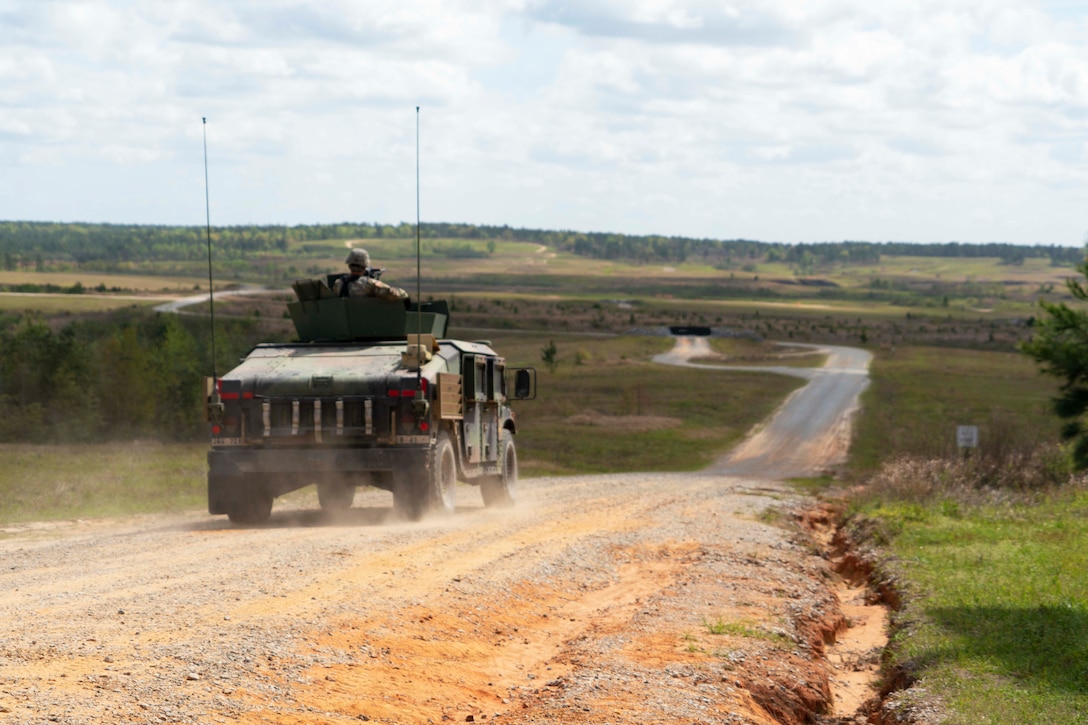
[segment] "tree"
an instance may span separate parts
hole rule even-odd
[[[558,360],[556,359],[557,351],[557,347],[554,342],[554,340],[550,340],[548,345],[541,348],[541,359],[547,366],[550,372],[554,373],[558,365]]]
[[[1088,309],[1071,307],[1063,302],[1055,303],[1040,299],[1039,304],[1044,313],[1035,322],[1033,339],[1021,345],[1021,350],[1036,360],[1045,372],[1062,380],[1059,396],[1052,401],[1055,413],[1066,422],[1061,430],[1063,439],[1073,441],[1072,456],[1074,466],[1079,470],[1088,468],[1088,428],[1085,421],[1088,416]],[[1088,256],[1075,268],[1085,279],[1070,278],[1066,281],[1068,289],[1076,300],[1088,304]]]

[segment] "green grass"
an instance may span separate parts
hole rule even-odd
[[[904,593],[886,669],[903,669],[919,680],[924,693],[907,699],[939,702],[948,712],[948,723],[1088,723],[1088,494],[1076,488],[1034,488],[1025,483],[1038,473],[1033,463],[1015,454],[1055,443],[1059,425],[1048,405],[1058,383],[1038,373],[1033,362],[1020,354],[909,347],[876,355],[871,370],[872,381],[857,428],[851,464],[856,476],[884,467],[853,500],[854,528],[888,556],[882,565]],[[967,462],[956,463],[955,425],[979,424],[982,448]],[[997,476],[1007,488],[988,492],[978,486],[987,456],[997,464]],[[950,461],[938,470],[889,461],[900,456]]]
[[[1050,724],[1088,722],[1088,552],[1088,492],[1058,494],[1033,507],[990,506],[941,512],[940,507],[909,504],[886,505],[873,514],[898,531],[888,549],[894,557],[893,572],[908,584],[908,603],[896,617],[904,626],[894,638],[890,666],[906,666],[922,678],[924,687],[941,699],[952,714],[948,723]]]
[[[159,444],[152,441],[108,444],[43,446],[27,445],[0,445],[0,522],[6,523],[84,517],[98,517],[201,508],[205,505],[206,444]]]
[[[124,291],[161,292],[192,294],[195,286],[206,285],[207,277],[196,276],[184,278],[138,274],[111,274],[102,272],[78,270],[41,272],[0,270],[0,285],[15,285],[24,284],[45,285],[50,284],[67,288],[79,283],[91,294],[94,287],[101,285],[107,288],[117,288]]]
[[[979,425],[981,444],[1028,443],[1057,439],[1059,424],[1048,406],[1057,389],[1057,381],[1039,373],[1034,362],[1022,354],[921,347],[905,347],[877,352],[871,364],[871,385],[863,396],[863,410],[859,418],[851,454],[851,468],[859,474],[874,470],[881,462],[903,455],[938,456],[954,453],[957,425]]]
[[[158,304],[162,301],[149,298],[146,302],[131,299],[120,299],[108,296],[57,294],[29,294],[25,295],[0,293],[0,311],[11,313],[35,312],[46,315],[63,315],[110,311],[133,306],[149,306]]]

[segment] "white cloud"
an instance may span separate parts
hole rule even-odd
[[[191,178],[200,199],[201,117],[206,116],[221,222],[396,221],[413,218],[415,105],[422,106],[425,217],[455,221],[766,239],[941,239],[1080,242],[1085,224],[1076,190],[1088,183],[1088,50],[1081,41],[1088,26],[1087,11],[1017,0],[964,0],[872,3],[866,0],[742,0],[728,4],[709,0],[483,0],[399,2],[268,0],[48,0],[32,3],[0,0],[0,217],[185,223],[191,210],[176,200],[180,179]],[[58,189],[94,187],[94,176],[109,177],[131,203]]]

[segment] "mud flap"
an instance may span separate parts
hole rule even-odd
[[[243,476],[229,476],[208,474],[208,514],[219,515],[229,513],[233,501],[242,494],[245,484]]]
[[[393,486],[394,509],[398,516],[409,521],[419,521],[423,516],[425,509],[425,497],[420,484],[424,479],[421,465],[395,470]]]

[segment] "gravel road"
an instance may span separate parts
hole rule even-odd
[[[763,429],[758,455],[738,452],[701,474],[628,474],[524,480],[522,502],[512,511],[485,510],[474,487],[459,487],[457,515],[408,525],[390,520],[391,495],[378,491],[359,492],[353,510],[335,519],[279,502],[268,526],[241,529],[201,513],[31,527],[0,542],[0,723],[360,723],[494,722],[503,723],[741,723],[852,722],[879,650],[879,618],[868,618],[859,592],[837,583],[816,542],[791,522],[806,502],[777,480],[778,469],[754,470],[759,455],[772,455],[774,437],[794,435],[772,423]],[[833,354],[804,390],[846,379],[864,382],[864,361]],[[855,401],[845,392],[820,409],[820,435],[841,439]],[[815,445],[808,469],[823,468],[845,449]],[[797,393],[775,419],[808,420],[815,412],[794,414],[807,396]]]

